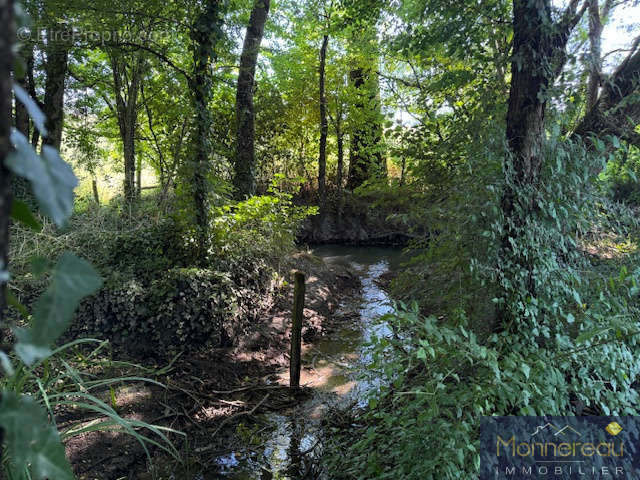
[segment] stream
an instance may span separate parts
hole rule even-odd
[[[362,286],[361,294],[343,302],[335,315],[345,319],[344,326],[317,341],[303,354],[303,369],[300,382],[313,388],[311,397],[293,410],[259,416],[259,431],[244,432],[244,446],[222,457],[215,458],[213,463],[217,466],[219,478],[231,480],[298,480],[302,478],[320,478],[309,472],[322,434],[321,421],[329,408],[351,408],[365,405],[370,391],[376,388],[378,380],[367,373],[367,365],[371,359],[367,346],[373,336],[381,337],[390,333],[389,327],[378,319],[391,310],[391,299],[376,281],[383,275],[399,268],[402,261],[402,253],[399,249],[335,246],[324,246],[313,249],[313,254],[328,263],[347,264],[359,276]]]

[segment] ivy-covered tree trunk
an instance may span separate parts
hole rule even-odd
[[[191,191],[193,196],[199,255],[202,260],[205,256],[208,248],[209,216],[209,190],[207,177],[212,169],[211,163],[212,150],[211,133],[213,121],[209,109],[212,91],[212,82],[210,74],[211,63],[215,53],[215,46],[221,35],[222,20],[221,15],[221,0],[208,0],[205,9],[196,21],[192,30],[192,38],[194,42],[194,71],[190,83],[195,119],[194,154],[190,172],[192,180]]]
[[[318,167],[318,187],[320,211],[323,215],[326,211],[327,194],[326,189],[326,173],[327,151],[328,123],[327,114],[327,100],[325,84],[326,82],[326,60],[328,44],[329,39],[328,35],[324,35],[322,45],[320,51],[319,80],[320,119],[320,137]]]
[[[551,42],[550,28],[551,16],[550,2],[537,0],[514,0],[514,29],[512,75],[506,127],[506,134],[509,148],[513,156],[513,165],[516,187],[520,185],[536,184],[542,161],[542,146],[544,142],[544,125],[546,101],[545,90],[551,82],[549,50]],[[513,206],[513,187],[508,187],[505,196],[504,211],[511,213]]]
[[[362,67],[351,70],[350,75],[350,80],[358,98],[354,105],[352,115],[352,122],[355,126],[351,134],[351,142],[347,186],[349,190],[354,190],[368,180],[386,175],[385,161],[382,150],[382,127],[380,109],[378,77],[370,67]]]
[[[254,195],[256,190],[256,182],[255,173],[256,169],[255,148],[255,115],[253,99],[254,94],[255,74],[258,56],[270,7],[270,0],[254,0],[252,12],[244,41],[239,70],[236,99],[236,119],[237,133],[234,183],[236,198],[243,199]]]
[[[138,116],[138,98],[141,86],[142,76],[142,56],[136,56],[130,72],[126,71],[127,67],[125,60],[115,51],[111,56],[111,63],[116,104],[116,112],[124,153],[124,196],[127,201],[133,201],[136,197],[136,151],[135,147]]]
[[[533,259],[512,246],[523,234],[523,228],[529,216],[533,215],[535,206],[530,192],[538,182],[543,159],[545,109],[546,105],[546,89],[550,84],[552,76],[551,59],[552,33],[551,9],[550,0],[513,0],[513,24],[514,28],[512,74],[506,125],[506,134],[509,150],[504,169],[507,179],[502,198],[502,210],[504,217],[504,230],[500,254],[502,274],[509,282],[522,281],[525,285],[516,285],[516,289],[523,288],[531,297],[535,297],[535,288]],[[506,298],[498,314],[497,330],[502,330],[512,321],[514,313],[509,309],[513,299]]]
[[[68,56],[71,44],[68,40],[71,33],[65,25],[60,24],[48,29],[48,42],[46,50],[47,61],[46,66],[46,81],[43,111],[46,117],[47,136],[43,140],[43,144],[51,146],[60,151],[64,118],[64,95],[68,64]]]
[[[513,0],[513,25],[514,33],[510,92],[506,123],[506,136],[509,152],[504,168],[506,181],[501,204],[504,221],[503,237],[501,242],[499,271],[503,277],[502,284],[511,284],[523,298],[535,298],[536,292],[534,273],[536,259],[520,248],[513,248],[526,233],[527,223],[536,214],[535,191],[537,187],[544,158],[545,132],[545,113],[549,88],[552,84],[566,55],[566,44],[570,32],[578,18],[575,11],[578,1],[572,0],[558,23],[552,20],[551,0]],[[513,299],[505,298],[504,303],[498,312],[496,330],[502,330],[512,321],[517,313],[509,309]]]
[[[5,166],[5,160],[11,149],[10,137],[12,125],[12,115],[11,100],[12,96],[11,75],[14,60],[13,47],[15,28],[13,12],[14,6],[12,0],[0,0],[0,45],[0,320],[4,319],[7,306],[6,297],[6,284],[5,273],[8,269],[9,237],[9,231],[11,207],[11,180],[9,171]],[[2,440],[2,430],[0,430],[0,455]],[[1,330],[0,332],[0,344],[3,340]],[[4,323],[0,327],[5,328]]]

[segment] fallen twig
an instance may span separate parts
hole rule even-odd
[[[215,437],[220,431],[223,427],[231,421],[241,416],[250,415],[248,416],[254,415],[257,410],[267,401],[270,396],[270,393],[267,393],[264,398],[249,411],[239,412],[223,420],[216,430],[213,432],[212,437]],[[208,451],[213,450],[214,445],[210,444],[212,445],[195,449],[195,452],[202,453]]]

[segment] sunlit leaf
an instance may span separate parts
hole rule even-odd
[[[15,96],[25,107],[34,124],[44,138],[48,133],[45,126],[46,118],[44,114],[36,103],[26,91],[18,84],[14,83],[13,88]]]
[[[59,226],[63,225],[71,214],[73,209],[73,192],[78,182],[70,166],[61,159],[57,151],[49,146],[44,146],[42,156],[38,156],[25,136],[15,129],[10,137],[16,151],[10,153],[5,162],[6,166],[15,174],[28,179],[31,183],[33,192],[43,212],[47,215]]]

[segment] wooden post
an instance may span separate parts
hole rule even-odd
[[[299,388],[301,365],[301,335],[305,296],[305,274],[296,270],[294,273],[294,295],[291,337],[290,368],[290,387],[295,388]]]

